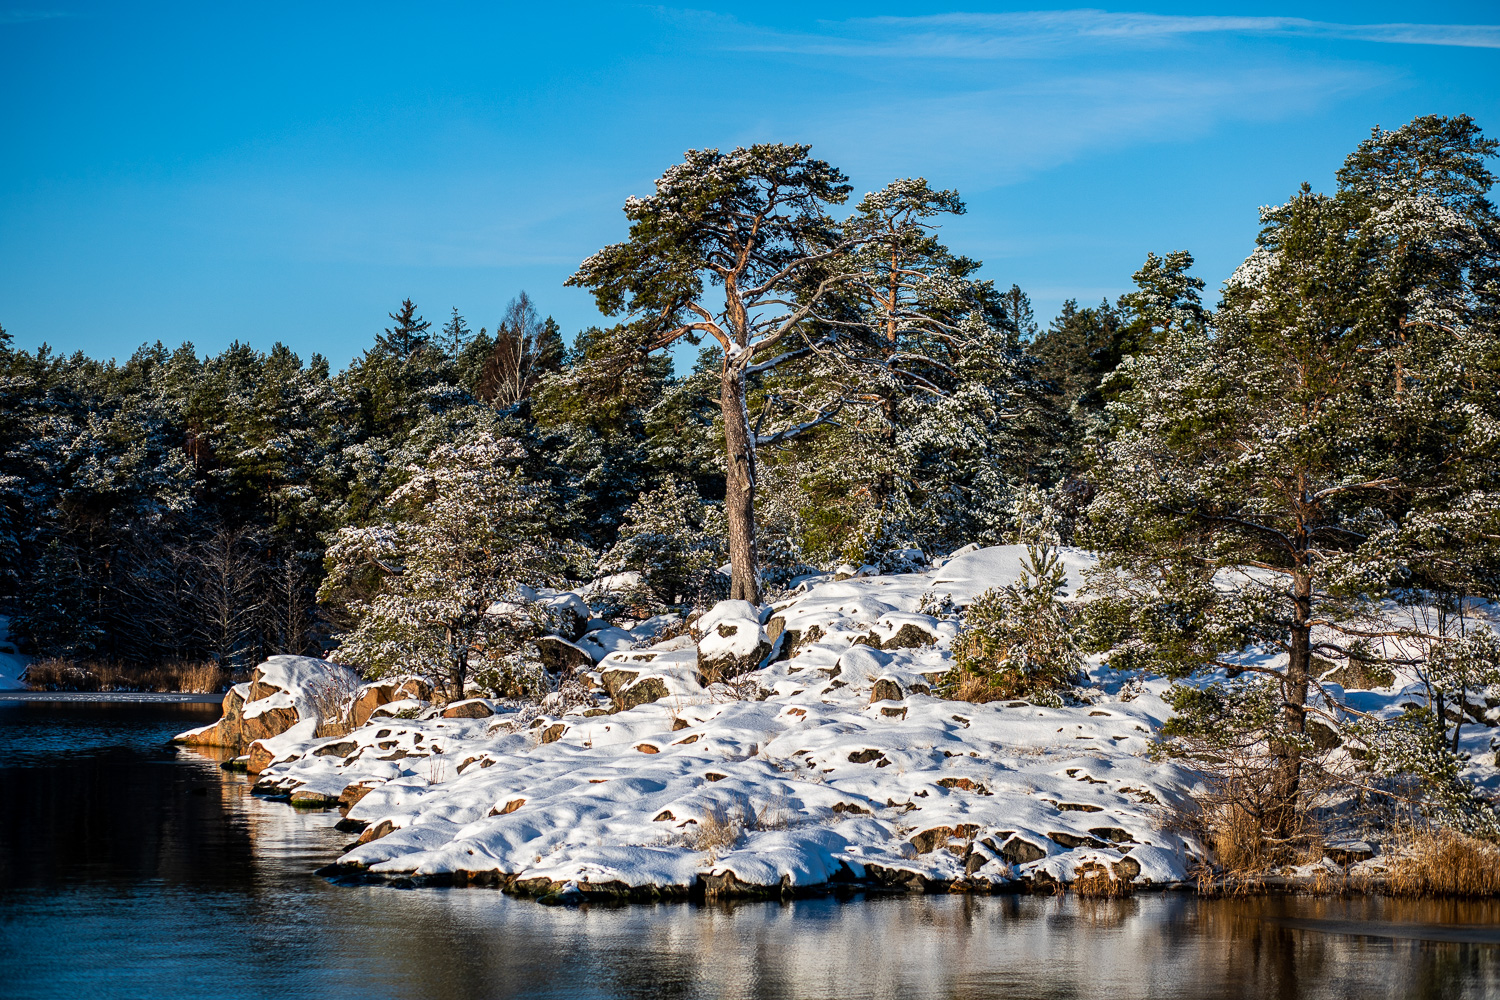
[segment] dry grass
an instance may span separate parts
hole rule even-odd
[[[1195,872],[1201,888],[1219,885],[1229,891],[1258,884],[1262,876],[1280,873],[1283,868],[1314,863],[1324,858],[1324,825],[1329,819],[1320,807],[1340,800],[1343,780],[1310,755],[1303,757],[1295,792],[1289,795],[1283,763],[1247,736],[1247,745],[1237,746],[1224,741],[1178,736],[1173,745],[1181,752],[1173,755],[1203,773],[1206,780],[1186,805],[1170,810],[1166,820],[1174,828],[1198,840],[1212,866]]]
[[[714,854],[719,851],[732,849],[745,830],[742,813],[733,813],[720,807],[716,807],[705,811],[701,820],[684,833],[684,842],[689,849]]]
[[[1398,896],[1500,896],[1500,846],[1451,831],[1415,833],[1391,858],[1388,892]]]
[[[1274,837],[1267,831],[1265,814],[1258,815],[1237,801],[1220,801],[1201,813],[1200,821],[1206,843],[1210,849],[1219,872],[1230,885],[1275,871],[1289,865],[1307,865],[1321,860],[1324,855],[1324,838],[1307,813],[1300,811],[1293,815],[1294,827],[1286,837]]]
[[[739,841],[745,832],[753,830],[783,830],[791,825],[792,811],[786,797],[779,795],[752,814],[745,809],[730,809],[720,806],[713,807],[706,811],[700,821],[688,827],[683,834],[683,842],[690,850],[706,852],[713,858],[720,851],[732,849]]]
[[[1219,866],[1228,873],[1250,874],[1263,871],[1277,864],[1285,863],[1290,859],[1266,836],[1261,819],[1237,802],[1230,801],[1216,804],[1205,816],[1207,841]]]
[[[211,661],[170,663],[149,667],[130,666],[108,661],[91,661],[77,662],[58,659],[49,659],[30,664],[24,678],[32,690],[99,692],[116,691],[216,693],[226,689],[237,679],[232,672]]]
[[[990,678],[974,673],[964,672],[952,690],[946,695],[953,700],[981,704],[1001,700],[1010,700]]]
[[[1129,889],[1127,881],[1115,877],[1109,869],[1101,863],[1094,862],[1085,864],[1075,872],[1075,878],[1070,887],[1078,897],[1101,898],[1115,898],[1128,894]]]
[[[323,682],[312,686],[310,693],[318,719],[317,737],[334,737],[346,735],[353,729],[353,704],[360,683],[339,671],[331,675]]]

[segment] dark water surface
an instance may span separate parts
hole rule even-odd
[[[1079,998],[1500,997],[1500,908],[1491,903],[1284,899],[1204,900],[1178,894],[1095,902],[1064,898],[946,896],[708,907],[681,905],[549,909],[483,889],[421,890],[335,886],[309,874],[351,838],[332,829],[337,813],[304,813],[250,796],[245,778],[223,773],[213,759],[164,745],[170,734],[217,717],[213,705],[0,703],[0,997],[338,998],[850,997]]]

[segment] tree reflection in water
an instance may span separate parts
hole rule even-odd
[[[1201,899],[1180,893],[1094,901],[1068,897],[904,897],[747,904],[548,908],[485,889],[409,889],[334,886],[308,874],[337,855],[349,837],[333,829],[337,813],[304,813],[250,796],[244,778],[223,774],[215,760],[163,746],[167,736],[185,727],[183,710],[137,705],[129,712],[0,706],[0,763],[0,796],[0,950],[7,998],[189,996],[196,999],[352,995],[420,1000],[477,997],[976,998],[1451,997],[1500,995],[1500,908],[1488,902],[1281,898]]]

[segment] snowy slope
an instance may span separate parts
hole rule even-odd
[[[1019,879],[1071,881],[1090,867],[1157,884],[1183,880],[1201,848],[1164,827],[1161,807],[1179,801],[1197,779],[1190,771],[1146,759],[1151,734],[1165,720],[1164,681],[1125,691],[1102,670],[1097,704],[1055,710],[1018,703],[976,705],[931,697],[930,681],[947,670],[954,626],[917,610],[936,595],[964,604],[985,589],[1015,580],[1024,548],[1004,547],[968,553],[931,572],[820,583],[764,614],[729,603],[712,613],[705,658],[767,636],[776,639],[779,659],[743,678],[705,686],[697,648],[684,636],[648,649],[615,651],[604,658],[593,676],[621,691],[655,680],[657,700],[612,715],[584,706],[555,718],[508,711],[484,719],[383,720],[346,737],[291,746],[260,778],[262,791],[296,792],[300,801],[354,801],[348,818],[368,824],[364,840],[340,861],[386,876],[460,874],[556,891],[606,886],[682,890],[698,882],[745,887],[797,887],[848,879],[997,889]],[[1074,588],[1089,557],[1073,551],[1066,556]]]

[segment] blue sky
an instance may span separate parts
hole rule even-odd
[[[947,3],[743,4],[706,9],[614,4],[89,4],[0,1],[0,320],[20,345],[122,357],[147,340],[218,350],[236,338],[265,349],[277,340],[342,365],[366,347],[404,296],[438,322],[456,305],[473,327],[490,326],[521,288],[570,332],[599,320],[588,294],[561,285],[584,255],[625,235],[621,206],[689,148],[800,140],[849,173],[859,193],[912,174],[963,192],[971,210],[943,230],[950,247],[986,262],[984,276],[1027,289],[1044,321],[1070,296],[1090,303],[1123,292],[1147,251],[1192,250],[1211,288],[1250,250],[1260,205],[1284,200],[1302,180],[1327,188],[1340,161],[1376,124],[1392,128],[1420,113],[1467,113],[1500,138],[1500,8],[1493,4],[1134,5],[1104,9]]]

